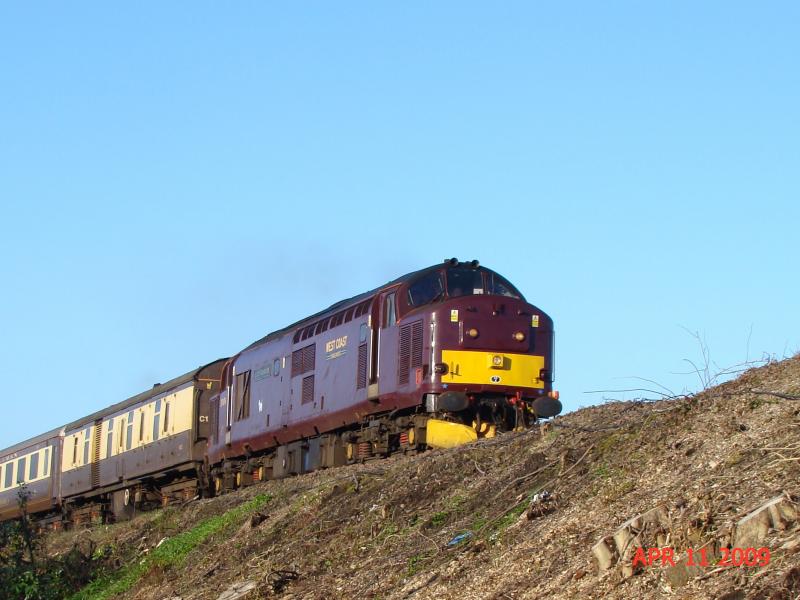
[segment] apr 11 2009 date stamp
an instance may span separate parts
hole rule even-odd
[[[676,554],[673,547],[638,547],[633,555],[632,562],[632,567],[667,566],[673,566],[680,565],[706,567],[712,566],[719,567],[760,567],[767,566],[770,561],[770,551],[768,547],[755,548],[751,547],[745,548],[736,547],[732,548],[720,547],[720,557],[712,556],[705,547],[697,549],[687,548],[685,556]]]

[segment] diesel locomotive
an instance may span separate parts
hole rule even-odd
[[[450,260],[403,276],[263,337],[231,358],[222,359],[56,430],[0,452],[0,520],[18,516],[17,499],[22,484],[31,497],[27,509],[59,523],[127,518],[137,509],[200,494],[211,495],[259,481],[386,456],[396,452],[411,453],[430,447],[449,447],[529,425],[537,419],[558,415],[562,408],[553,385],[553,324],[549,316],[526,300],[508,280],[475,262]]]

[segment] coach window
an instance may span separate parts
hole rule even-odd
[[[162,403],[161,399],[156,399],[154,406],[154,410],[153,431],[152,440],[155,441],[159,438],[161,411]]]
[[[13,481],[13,466],[14,466],[13,462],[6,463],[5,471],[5,475],[4,488],[8,488],[12,485]]]
[[[74,466],[77,462],[78,440],[78,436],[74,434],[73,439],[73,450],[72,463]]]
[[[133,437],[134,417],[134,411],[130,411],[127,416],[126,433],[126,445],[125,449],[130,450],[132,446]]]
[[[170,403],[167,401],[165,401],[164,406],[164,422],[162,432],[166,434],[168,430],[170,411]]]
[[[113,427],[114,421],[113,417],[108,420],[107,446],[106,449],[106,458],[110,458],[112,456],[113,446],[112,447],[113,441]]]
[[[274,359],[273,368],[273,375],[277,377],[279,373],[280,369],[280,362],[281,362],[279,358]]]
[[[17,483],[20,484],[25,481],[25,475],[26,457],[21,457],[17,462]]]
[[[43,477],[49,476],[50,460],[50,447],[45,448],[44,456],[43,473]]]
[[[37,452],[31,455],[30,459],[29,476],[29,480],[35,480],[38,476],[38,465],[39,453]]]
[[[395,293],[393,292],[386,296],[384,303],[384,318],[383,327],[393,326],[396,322]]]
[[[91,435],[91,427],[87,427],[84,432],[84,440],[83,463],[84,465],[89,463],[89,458]]]
[[[408,292],[408,301],[411,306],[416,307],[431,303],[439,299],[443,296],[444,292],[441,275],[440,271],[433,271],[420,277],[409,285]]]

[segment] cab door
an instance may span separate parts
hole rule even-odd
[[[397,324],[397,306],[396,289],[379,294],[378,319],[373,321],[373,331],[378,333],[377,372],[378,396],[393,392],[397,389],[398,348],[399,336]]]

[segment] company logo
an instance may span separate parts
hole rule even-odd
[[[346,349],[348,340],[348,336],[346,335],[331,340],[325,343],[326,359],[331,360],[337,358],[346,354]]]

